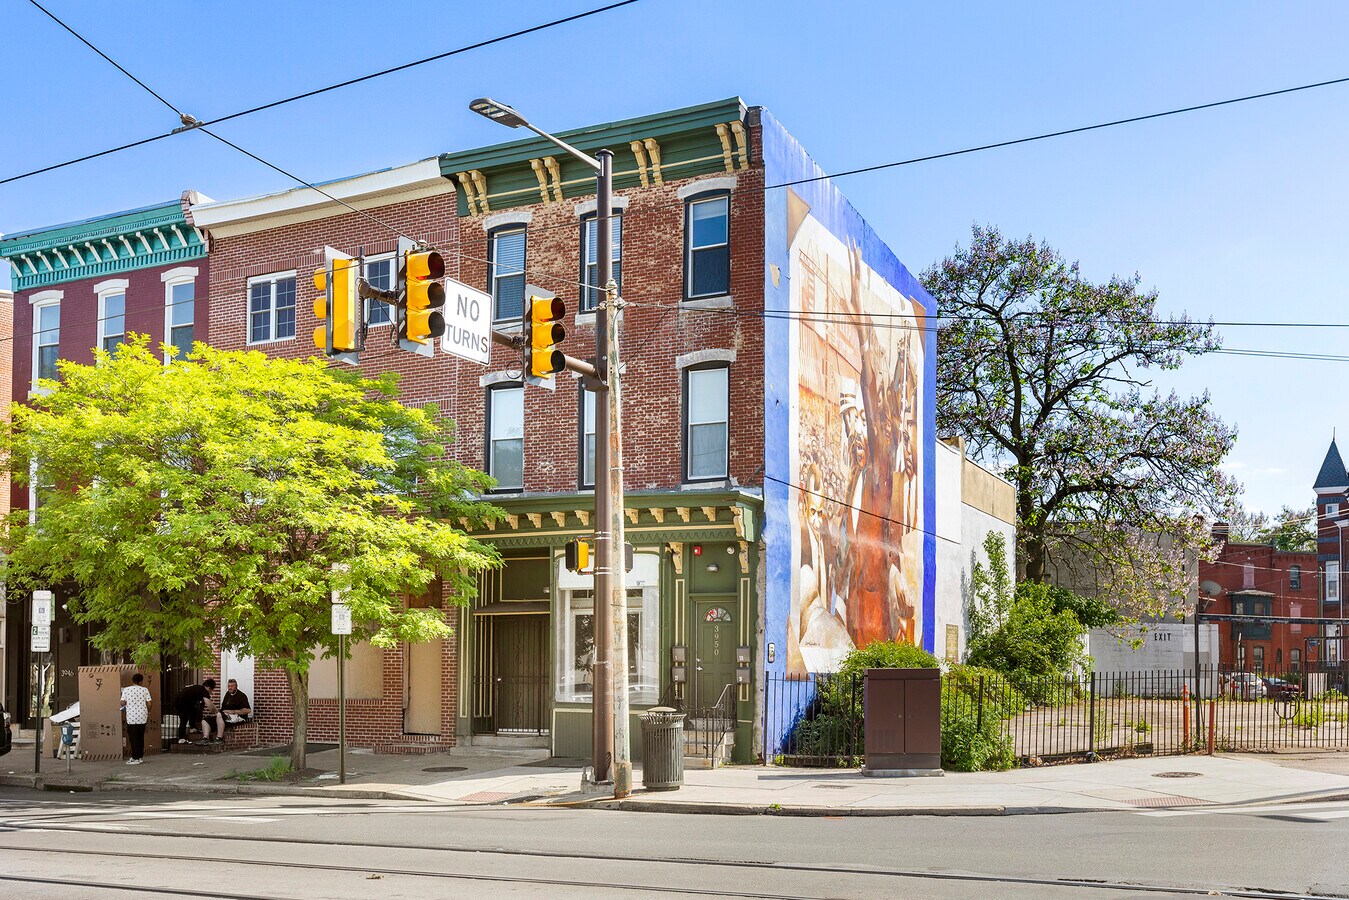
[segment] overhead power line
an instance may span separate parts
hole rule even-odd
[[[200,125],[211,126],[236,119],[381,77],[577,21],[639,2],[639,0],[621,0],[613,3],[459,47],[455,49],[318,88],[204,121]],[[159,141],[191,129],[175,128],[174,130],[1,179],[0,185],[5,184]],[[32,0],[28,1],[102,56],[167,105],[173,107],[155,92],[104,54],[51,13]]]

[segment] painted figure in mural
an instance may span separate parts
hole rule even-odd
[[[801,544],[809,552],[809,559],[803,554],[799,577],[799,610],[795,617],[800,629],[797,639],[800,645],[810,647],[832,647],[848,639],[841,599],[832,588],[830,561],[833,557],[827,548],[831,542],[826,515],[823,482],[817,467],[812,463],[805,466],[801,478],[803,488],[801,517],[802,527]]]
[[[889,323],[876,323],[869,312],[860,253],[854,245],[849,247],[850,289],[843,298],[860,352],[860,399],[844,395],[840,406],[846,411],[860,403],[860,413],[844,417],[853,423],[848,432],[851,466],[844,515],[844,558],[839,560],[847,585],[847,628],[855,646],[864,646],[876,640],[912,640],[912,609],[902,591],[903,541],[906,526],[892,515],[902,463],[898,435],[903,426],[903,387],[892,382],[888,387],[878,372],[888,361],[881,356],[897,342],[883,339],[892,329]],[[907,366],[901,359],[894,360],[898,366]]]

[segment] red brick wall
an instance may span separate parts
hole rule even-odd
[[[125,331],[148,335],[153,349],[165,340],[166,292],[161,274],[180,267],[197,267],[194,333],[195,340],[209,341],[210,277],[208,259],[200,258],[156,267],[113,273],[15,292],[12,331],[12,364],[11,396],[14,402],[26,402],[32,385],[34,309],[29,300],[33,295],[53,290],[62,291],[59,345],[59,358],[91,365],[98,340],[99,301],[94,286],[108,280],[125,279],[128,283],[125,295]],[[28,508],[28,490],[15,488],[11,493],[14,508]]]
[[[1231,592],[1248,588],[1271,593],[1269,614],[1273,616],[1292,616],[1292,604],[1299,604],[1301,616],[1321,616],[1316,553],[1281,552],[1267,545],[1225,542],[1215,562],[1200,562],[1199,582],[1212,581],[1220,586],[1219,599],[1205,611],[1227,614],[1234,612]],[[1317,658],[1315,649],[1308,651],[1305,638],[1318,636],[1319,628],[1313,625],[1296,626],[1274,623],[1268,640],[1245,640],[1247,670],[1253,666],[1253,647],[1264,646],[1266,670],[1283,671],[1290,665],[1290,651],[1295,648],[1303,652],[1303,665]],[[1219,660],[1221,666],[1235,666],[1237,662],[1237,644],[1231,623],[1222,622],[1218,624],[1220,643]],[[1293,589],[1290,585],[1290,568],[1295,565],[1301,567],[1301,588]],[[1251,584],[1246,584],[1244,566],[1251,565]]]

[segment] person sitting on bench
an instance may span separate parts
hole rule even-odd
[[[209,693],[204,699],[202,707],[201,730],[204,743],[218,743],[223,741],[225,724],[225,717]],[[215,725],[215,733],[212,737],[212,725]]]
[[[228,724],[237,724],[247,721],[251,716],[252,712],[248,696],[239,689],[235,679],[229,679],[227,683],[227,691],[223,694],[220,707]]]

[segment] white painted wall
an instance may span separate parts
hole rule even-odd
[[[1091,629],[1085,637],[1086,648],[1098,677],[1098,694],[1108,696],[1120,691],[1143,695],[1170,695],[1179,693],[1181,685],[1187,685],[1194,691],[1193,671],[1195,663],[1194,625],[1185,623],[1158,622],[1118,629]],[[1199,627],[1199,664],[1212,672],[1218,663],[1218,625],[1210,624]],[[1173,685],[1163,678],[1140,677],[1136,684],[1130,684],[1129,673],[1168,673],[1174,673]],[[1213,696],[1212,678],[1205,677],[1204,696]],[[1132,646],[1136,639],[1139,647]]]
[[[976,561],[985,566],[989,564],[982,544],[990,530],[1003,535],[1009,570],[1014,566],[1015,526],[962,501],[962,472],[964,461],[959,450],[945,443],[936,442],[936,539],[937,578],[933,649],[938,658],[947,658],[946,639],[947,625],[955,625],[958,633],[957,661],[964,658],[968,626],[965,607],[971,572]],[[1014,571],[1009,571],[1009,576],[1014,578]]]

